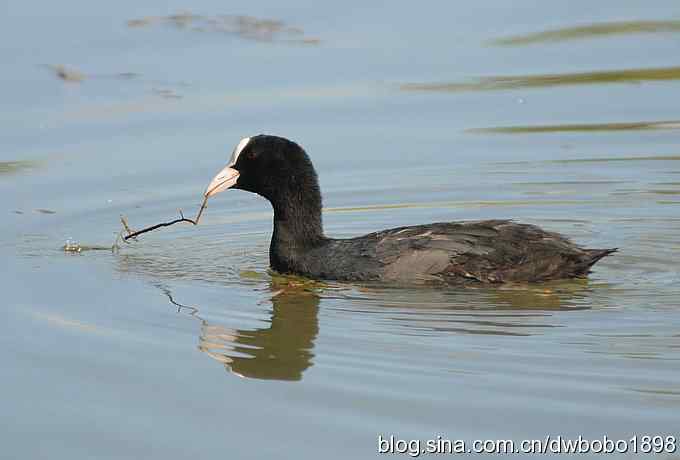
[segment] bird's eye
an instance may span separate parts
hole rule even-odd
[[[256,153],[251,149],[250,149],[246,151],[245,155],[248,160],[252,160],[256,158]]]

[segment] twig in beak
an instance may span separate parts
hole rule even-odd
[[[207,206],[208,197],[206,195],[199,210],[195,219],[195,224],[197,225],[204,210]]]
[[[172,221],[160,223],[134,232],[130,227],[125,217],[121,215],[121,222],[127,234],[127,235],[123,237],[123,241],[126,241],[132,238],[135,238],[144,233],[158,229],[158,228],[170,226],[182,222],[186,222],[197,226],[204,209],[207,207],[207,203],[208,197],[205,197],[195,219],[194,220],[185,218],[181,209],[179,210],[180,218]]]

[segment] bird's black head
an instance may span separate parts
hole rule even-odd
[[[303,148],[296,143],[282,137],[262,134],[242,139],[236,146],[229,162],[213,179],[206,190],[205,195],[209,197],[230,188],[240,189],[256,193],[266,198],[273,204],[275,211],[283,212],[287,215],[299,207],[321,212],[321,199],[317,176],[311,161]]]

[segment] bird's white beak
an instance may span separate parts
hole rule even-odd
[[[218,173],[212,180],[208,186],[204,194],[206,198],[214,195],[230,188],[234,186],[236,183],[240,174],[237,170],[232,168],[231,166],[227,166]]]
[[[233,168],[237,161],[240,154],[250,141],[251,137],[247,137],[240,140],[233,152],[228,165],[217,174],[212,180],[205,191],[204,196],[207,198],[230,188],[234,186],[236,183],[240,174],[239,171]]]

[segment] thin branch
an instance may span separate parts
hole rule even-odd
[[[181,219],[176,219],[172,221],[160,223],[143,229],[138,231],[130,232],[128,229],[128,235],[124,236],[124,240],[127,240],[131,238],[135,238],[140,235],[147,232],[155,230],[159,228],[170,226],[182,222],[187,222],[196,225],[197,223],[193,220],[185,218],[179,218]]]
[[[133,232],[129,226],[126,219],[122,214],[120,217],[120,219],[122,224],[126,232],[129,234],[133,233]]]
[[[182,210],[179,210],[180,218],[172,221],[160,223],[134,232],[130,227],[125,217],[121,215],[121,222],[127,234],[127,235],[123,237],[123,241],[126,241],[132,238],[135,238],[141,234],[155,230],[159,228],[170,226],[182,222],[190,223],[197,226],[204,209],[207,207],[207,203],[208,197],[205,197],[199,210],[197,216],[194,220],[184,217]]]
[[[206,196],[203,201],[195,219],[196,225],[197,225],[201,217],[204,210],[207,206],[208,197]]]

